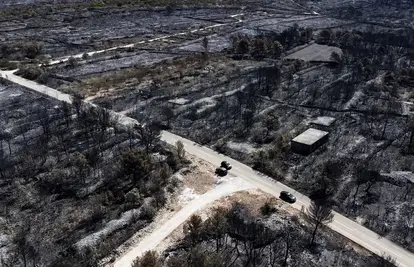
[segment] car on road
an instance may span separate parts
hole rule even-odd
[[[232,167],[230,163],[226,161],[222,161],[221,163],[221,167],[222,167],[228,170],[232,169]]]
[[[289,203],[295,203],[296,201],[296,197],[292,194],[291,193],[286,191],[282,191],[280,194],[279,198],[284,201],[288,202]]]
[[[226,168],[222,167],[218,167],[217,169],[216,167],[215,173],[219,176],[226,176],[228,172]]]

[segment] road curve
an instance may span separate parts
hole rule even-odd
[[[168,132],[163,132],[162,139],[168,143],[173,144],[178,141],[182,142],[186,151],[193,155],[216,165],[220,165],[221,161],[226,160],[231,163],[233,167],[230,173],[244,179],[256,187],[274,196],[278,197],[283,190],[291,192],[297,197],[297,202],[291,206],[299,210],[306,209],[310,204],[310,199],[306,196],[283,184],[269,177],[254,170],[250,167],[204,146],[201,146],[189,140]],[[372,231],[334,211],[334,217],[333,222],[328,225],[330,228],[372,252],[380,256],[386,254],[396,259],[399,267],[414,267],[414,254],[385,238],[379,238],[379,235]]]
[[[248,166],[237,161],[220,154],[213,150],[195,143],[192,141],[166,131],[162,131],[161,139],[166,142],[174,145],[178,140],[182,142],[186,151],[191,154],[213,164],[218,165],[223,160],[229,161],[233,166],[230,173],[243,179],[260,189],[274,196],[278,197],[281,190],[286,190],[294,193],[297,197],[297,202],[292,206],[299,210],[310,206],[310,199],[296,191],[279,182],[275,181],[271,178],[253,170]],[[334,217],[333,222],[327,225],[332,229],[372,252],[380,256],[385,254],[395,258],[399,267],[414,267],[414,254],[390,241],[385,238],[379,238],[377,234],[372,231],[349,219],[334,211]],[[60,92],[54,89],[23,78],[18,76],[14,75],[14,71],[0,71],[0,77],[23,86],[27,88],[65,102],[71,103],[71,99],[69,95]],[[137,121],[124,115],[111,111],[111,113],[119,118],[122,125],[139,124]]]
[[[218,185],[218,186],[188,203],[170,219],[164,223],[157,229],[140,241],[139,244],[124,255],[114,263],[113,267],[131,267],[133,261],[147,251],[155,249],[159,243],[160,243],[189,218],[192,214],[213,202],[223,197],[230,195],[235,192],[254,188],[254,186],[241,179],[238,181],[233,181]]]

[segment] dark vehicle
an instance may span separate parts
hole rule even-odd
[[[220,168],[216,168],[215,173],[219,176],[223,176],[227,175],[228,172],[226,168],[222,167],[218,167]]]
[[[296,197],[292,194],[286,191],[282,191],[280,194],[279,198],[289,203],[295,203],[296,201]]]
[[[221,163],[221,167],[226,168],[224,169],[230,170],[232,168],[231,164],[226,161],[222,161]]]

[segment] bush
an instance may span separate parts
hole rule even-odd
[[[36,58],[37,56],[41,54],[42,50],[42,44],[34,42],[29,42],[22,47],[25,57],[32,59]]]
[[[146,220],[153,220],[156,214],[156,211],[154,207],[150,204],[144,204],[141,209],[140,214],[140,218]]]
[[[47,83],[49,79],[49,73],[45,72],[41,72],[43,73],[36,79],[39,83],[43,84],[47,84]]]
[[[34,65],[26,65],[28,66],[23,66],[16,74],[24,78],[31,80],[36,80],[43,74],[43,70],[39,67]]]
[[[78,60],[76,58],[72,57],[70,57],[67,62],[67,66],[73,68],[77,66],[78,62]]]
[[[214,150],[215,150],[220,153],[225,154],[228,150],[228,148],[227,141],[226,141],[222,139],[218,140],[214,145]]]
[[[0,69],[11,70],[18,68],[18,67],[17,63],[13,62],[10,62],[6,60],[0,60]]]
[[[248,40],[244,38],[245,39],[241,39],[237,44],[235,51],[235,53],[240,54],[246,54],[250,52],[250,45]]]
[[[266,202],[260,209],[262,215],[265,216],[270,215],[270,214],[275,212],[277,210],[268,202]]]
[[[141,198],[139,192],[137,188],[133,188],[132,190],[128,192],[125,196],[126,201],[130,203],[134,203],[139,202],[140,198]]]

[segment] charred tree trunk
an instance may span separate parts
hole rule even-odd
[[[313,231],[311,241],[311,245],[315,244],[314,243],[314,242],[318,228],[319,228],[320,224],[319,222],[316,222],[315,227]]]

